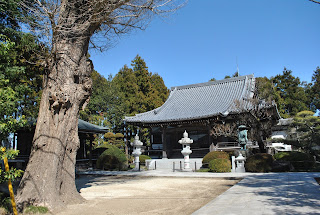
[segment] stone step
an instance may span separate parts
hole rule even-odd
[[[155,169],[159,170],[164,169],[169,170],[170,168],[173,172],[173,167],[175,171],[181,170],[180,169],[180,161],[181,163],[181,167],[183,170],[184,163],[184,159],[150,159],[146,160],[146,165],[150,171]],[[194,159],[190,159],[190,168],[194,171],[196,167],[197,170],[201,168],[202,164],[202,158],[192,158]]]

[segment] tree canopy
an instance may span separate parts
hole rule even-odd
[[[117,85],[119,90],[123,96],[126,109],[126,114],[131,115],[152,110],[162,105],[166,100],[168,96],[169,91],[165,85],[162,78],[157,74],[153,74],[147,70],[148,68],[144,60],[137,54],[131,65],[132,69],[125,65],[116,75],[112,81]]]
[[[281,116],[284,117],[295,116],[299,111],[309,110],[310,106],[310,102],[306,93],[304,83],[302,83],[298,77],[294,77],[291,70],[284,69],[283,74],[275,76],[271,80],[273,84],[276,96],[274,98],[278,106]]]
[[[312,82],[311,86],[310,93],[312,96],[312,102],[311,100],[312,105],[315,109],[319,109],[320,111],[320,67],[316,67],[318,68],[314,71],[314,73],[312,77]]]
[[[37,56],[34,54],[36,51],[44,53],[43,45],[35,37],[30,34],[22,32],[19,24],[19,19],[22,15],[18,7],[18,0],[10,0],[8,1],[1,1],[0,8],[0,105],[0,112],[1,116],[0,125],[1,140],[6,139],[9,133],[12,133],[26,124],[27,120],[32,121],[36,120],[40,99],[40,93],[42,85],[42,74],[44,73],[44,69],[37,59]]]
[[[320,118],[316,116],[314,116],[314,112],[310,111],[302,111],[298,113],[297,113],[291,126],[293,128],[293,132],[290,134],[290,138],[287,141],[287,142],[304,151],[313,154],[320,146]]]
[[[123,132],[123,124],[122,120],[125,114],[125,108],[123,95],[120,92],[117,85],[113,83],[111,74],[107,79],[98,73],[99,72],[94,71],[91,76],[93,81],[92,88],[92,95],[87,107],[85,110],[80,112],[80,118],[82,119],[98,125],[108,126],[110,128],[115,132]]]

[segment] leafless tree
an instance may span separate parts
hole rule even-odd
[[[258,144],[261,152],[265,152],[266,148],[265,144],[263,140],[271,135],[272,127],[277,123],[280,116],[277,109],[276,103],[273,101],[267,101],[260,99],[257,95],[257,89],[256,89],[253,97],[246,99],[241,100],[243,101],[235,101],[235,109],[240,113],[239,117],[239,121],[243,124],[250,128],[249,133],[253,141],[256,141]]]
[[[187,2],[176,0],[43,0],[21,0],[21,8],[34,17],[25,20],[29,25],[30,31],[41,36],[42,40],[50,47],[50,53],[44,62],[47,70],[43,83],[43,91],[30,160],[18,189],[17,198],[18,203],[22,207],[28,204],[44,205],[53,210],[64,207],[68,203],[81,202],[83,199],[77,191],[75,184],[75,166],[77,150],[79,147],[78,126],[79,109],[85,107],[89,100],[92,82],[90,76],[94,66],[88,58],[88,49],[90,44],[95,47],[100,47],[104,45],[99,39],[104,38],[106,42],[133,29],[144,29],[154,15],[163,15],[173,12]]]
[[[320,1],[310,0],[308,0],[314,3],[320,4]]]

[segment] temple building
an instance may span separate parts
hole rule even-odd
[[[191,145],[192,151],[191,158],[201,158],[211,150],[232,149],[240,148],[237,141],[238,129],[240,125],[248,127],[248,134],[249,142],[253,145],[258,142],[256,137],[261,137],[261,141],[265,140],[271,133],[271,126],[277,123],[280,117],[275,103],[270,104],[258,99],[255,94],[255,79],[253,75],[247,75],[245,76],[237,77],[197,84],[173,87],[167,100],[162,106],[153,110],[130,117],[126,117],[124,120],[126,124],[150,129],[151,148],[148,151],[153,158],[177,158],[181,157],[181,146],[177,141],[182,138],[184,131],[188,132],[190,138],[195,142]]]

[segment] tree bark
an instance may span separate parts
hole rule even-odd
[[[75,184],[75,170],[76,154],[80,144],[78,136],[78,125],[79,109],[87,104],[90,95],[92,82],[90,76],[93,69],[91,61],[87,59],[88,39],[72,43],[63,40],[55,43],[55,53],[52,58],[49,67],[48,75],[44,78],[44,85],[33,143],[33,147],[26,170],[18,189],[17,196],[17,201],[21,209],[27,205],[43,205],[52,210],[63,208],[68,203],[74,203],[81,202],[83,199],[77,191]]]

